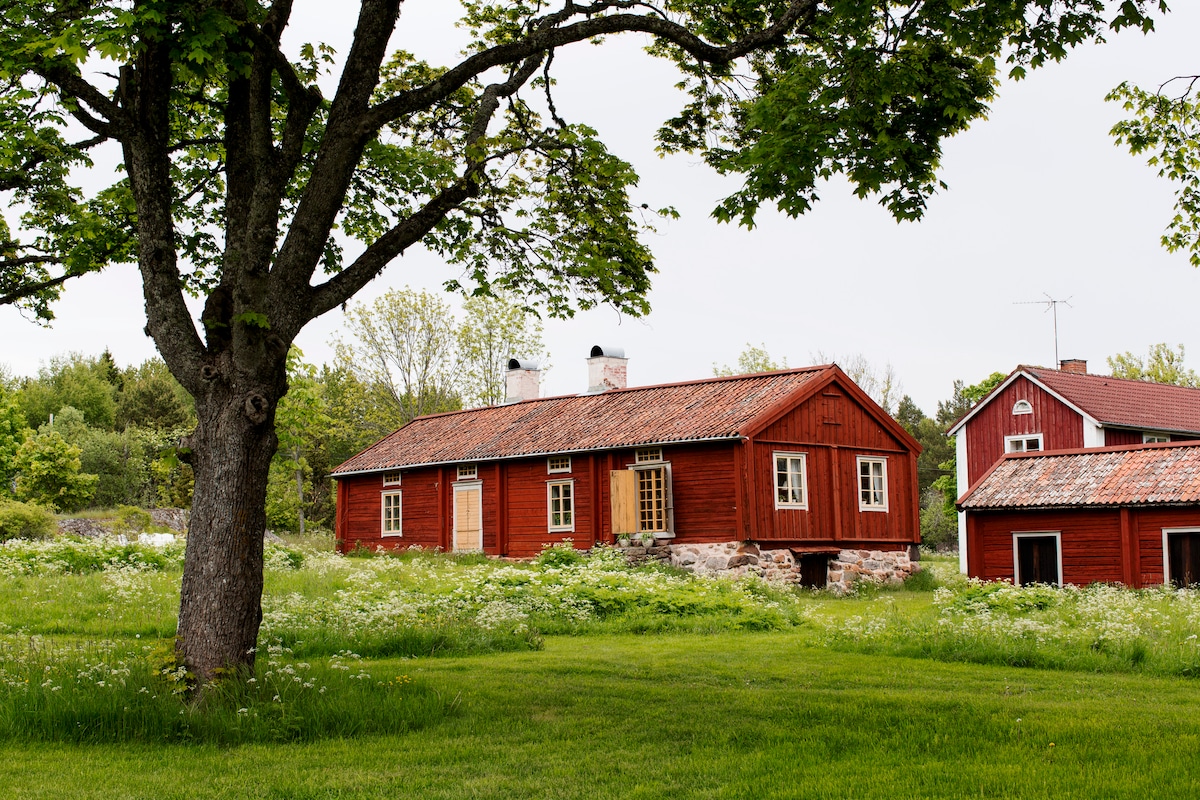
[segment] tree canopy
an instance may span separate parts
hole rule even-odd
[[[647,36],[652,53],[676,65],[686,97],[658,131],[662,151],[696,153],[719,172],[741,176],[742,185],[716,205],[715,217],[750,226],[765,202],[795,216],[813,206],[823,180],[844,173],[860,196],[875,196],[900,220],[920,217],[937,180],[942,141],[985,115],[1003,58],[1012,76],[1064,55],[1072,46],[1124,27],[1150,29],[1157,0],[1046,0],[975,3],[838,0],[570,0],[462,1],[462,26],[471,39],[457,64],[436,65],[388,48],[400,19],[401,0],[362,0],[348,52],[285,39],[293,0],[147,0],[115,2],[0,0],[0,191],[10,203],[0,228],[0,302],[21,304],[44,319],[65,280],[119,261],[136,261],[145,291],[147,328],[171,373],[194,398],[198,426],[179,449],[195,470],[195,496],[181,596],[179,655],[203,679],[253,659],[262,590],[262,528],[277,405],[287,390],[286,353],[307,322],[344,304],[406,249],[420,243],[463,270],[462,288],[483,293],[502,288],[561,317],[603,301],[629,313],[643,314],[654,263],[641,237],[649,217],[629,199],[638,176],[589,126],[562,118],[557,109],[554,58],[561,49],[627,32]],[[80,176],[103,157],[120,160],[117,180],[87,189]],[[186,304],[188,293],[206,298],[199,327]],[[335,69],[336,86],[328,96],[317,79]]]
[[[1172,77],[1152,92],[1125,82],[1110,93],[1107,99],[1122,102],[1124,107],[1132,116],[1114,126],[1111,132],[1117,141],[1128,146],[1132,154],[1148,154],[1148,164],[1158,169],[1158,175],[1177,183],[1175,213],[1160,241],[1169,252],[1182,251],[1189,254],[1190,264],[1200,268],[1200,100],[1194,92],[1200,75]]]

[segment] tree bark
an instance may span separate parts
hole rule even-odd
[[[194,502],[186,548],[176,653],[197,679],[206,684],[225,672],[252,668],[262,615],[261,608],[266,488],[270,462],[278,444],[273,428],[273,403],[267,413],[262,412],[261,393],[216,386],[197,405],[199,422],[191,442],[195,480]]]

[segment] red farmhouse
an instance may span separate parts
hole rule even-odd
[[[961,493],[975,484],[1007,453],[1094,448],[1200,439],[1200,390],[1086,373],[1086,360],[1067,360],[1059,370],[1021,365],[948,431],[956,437],[957,484]],[[959,516],[960,568],[969,574],[969,545],[964,515]]]
[[[1116,582],[1135,587],[1163,584],[1187,586],[1200,581],[1200,445],[1170,443],[1044,453],[1010,454],[997,463],[959,503],[965,513],[970,575],[987,579],[1009,579],[1018,584]]]
[[[587,394],[510,402],[503,405],[418,418],[335,469],[338,486],[337,536],[341,549],[415,546],[519,557],[535,556],[547,543],[571,539],[580,549],[614,541],[619,534],[651,533],[676,563],[711,571],[766,562],[792,570],[793,579],[823,585],[831,572],[872,572],[878,577],[900,577],[910,569],[909,556],[919,540],[916,465],[920,445],[835,365],[624,389],[625,358],[593,348],[591,390]],[[515,360],[509,363],[509,394],[536,393],[536,371]]]

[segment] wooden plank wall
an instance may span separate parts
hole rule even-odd
[[[749,484],[754,492],[752,532],[753,539],[864,547],[919,542],[916,456],[879,421],[874,410],[866,408],[834,383],[755,435],[748,460]],[[774,452],[798,452],[807,454],[808,509],[775,509]],[[859,510],[857,456],[883,457],[887,459],[888,508],[886,512]]]
[[[968,439],[968,480],[972,485],[998,460],[1004,455],[1005,436],[1042,433],[1044,450],[1083,448],[1083,425],[1081,416],[1024,377],[1020,377],[995,397],[970,420],[964,432]],[[1012,407],[1018,399],[1028,400],[1033,408],[1033,414],[1012,415]],[[959,487],[962,492],[968,487]]]
[[[1200,527],[1200,507],[1164,507],[1164,508],[1036,511],[976,512],[968,514],[969,575],[987,580],[1014,579],[1012,534],[1016,532],[1061,531],[1063,582],[1084,586],[1093,582],[1120,583],[1137,587],[1157,585],[1163,582],[1162,532],[1164,528]]]

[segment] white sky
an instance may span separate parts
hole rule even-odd
[[[1173,205],[1172,186],[1114,142],[1107,132],[1123,111],[1103,96],[1124,79],[1151,88],[1172,76],[1200,71],[1194,43],[1200,28],[1200,4],[1176,1],[1176,8],[1149,38],[1127,30],[1102,47],[1088,47],[1016,84],[1005,83],[988,119],[945,144],[942,178],[951,187],[932,199],[923,222],[897,224],[875,201],[858,201],[844,184],[829,185],[816,209],[797,221],[765,209],[754,231],[718,224],[708,216],[717,201],[737,186],[689,157],[658,158],[653,151],[653,131],[680,104],[669,65],[646,57],[633,37],[559,54],[557,102],[563,117],[597,127],[613,151],[635,164],[643,178],[634,200],[656,207],[675,205],[684,218],[662,224],[650,242],[660,271],[651,294],[652,314],[641,321],[599,308],[568,321],[546,320],[545,340],[553,365],[542,385],[546,395],[586,390],[585,357],[593,343],[626,349],[631,386],[709,377],[714,363],[732,363],[749,342],[794,366],[810,364],[815,353],[846,357],[859,352],[876,365],[892,364],[906,392],[930,415],[958,377],[971,383],[1022,363],[1053,365],[1052,317],[1043,306],[1019,304],[1051,297],[1071,301],[1058,309],[1059,356],[1087,359],[1092,372],[1107,372],[1105,357],[1128,350],[1143,354],[1152,342],[1183,343],[1198,361],[1195,312],[1200,276],[1183,254],[1167,254],[1158,244]],[[10,307],[0,307],[0,361],[15,375],[33,374],[48,357],[71,350],[96,355],[108,346],[119,364],[137,363],[153,355],[135,268],[118,267],[69,283],[52,329],[30,324]],[[446,63],[461,34],[449,26],[446,0],[407,0],[396,42],[432,61]],[[394,286],[437,289],[458,272],[415,248],[392,265],[357,298],[366,301]],[[353,20],[314,0],[294,18],[294,41],[325,39],[342,51]],[[330,340],[343,324],[338,311],[312,323],[298,341],[309,362],[332,360]]]

